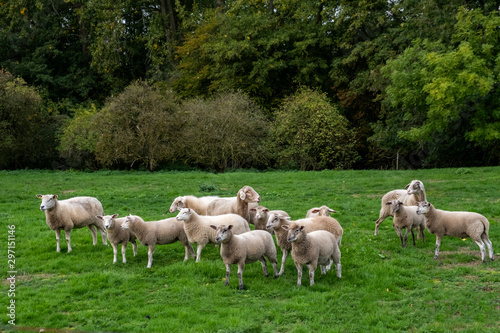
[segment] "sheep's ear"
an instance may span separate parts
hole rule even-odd
[[[284,216],[284,219],[288,221],[289,221],[292,219],[288,216]]]
[[[250,210],[251,212],[255,212],[258,211],[254,208],[251,208]]]
[[[227,230],[231,230],[233,227],[233,225],[228,225]]]
[[[103,218],[103,216],[99,215],[94,216],[98,219],[102,220]]]
[[[386,205],[391,205],[393,203],[391,202],[386,202]]]
[[[42,195],[41,194],[37,194],[36,197],[40,199],[42,198]]]
[[[118,217],[118,214],[114,214],[113,213],[112,218],[114,218]]]
[[[315,209],[310,212],[315,214],[319,212],[319,209]]]
[[[398,204],[400,205],[404,205],[404,203],[402,201],[398,200]]]
[[[304,227],[303,225],[299,227],[299,231],[303,231],[305,227],[305,225]]]
[[[334,210],[330,208],[329,207],[329,212],[332,213],[336,213],[338,212]]]
[[[58,195],[53,195],[53,198],[56,199],[58,198]]]
[[[210,225],[210,226],[212,229],[217,230],[217,226],[213,225]]]
[[[410,183],[406,185],[405,188],[406,189],[408,189],[411,183]]]
[[[265,212],[269,212],[269,210],[270,209],[266,208],[262,210]]]
[[[287,225],[282,225],[281,227],[285,230],[289,230],[289,226]]]
[[[240,190],[239,195],[239,196],[241,200],[245,200],[246,196],[246,193],[245,192]]]

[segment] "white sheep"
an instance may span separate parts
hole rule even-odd
[[[242,278],[243,272],[246,264],[252,263],[258,260],[261,262],[264,276],[268,278],[268,273],[266,261],[266,256],[273,266],[274,278],[278,277],[277,261],[276,256],[276,249],[272,235],[264,230],[257,230],[251,231],[238,235],[233,234],[233,225],[210,225],[210,227],[216,231],[215,241],[221,244],[220,254],[226,267],[225,287],[229,284],[230,273],[232,264],[238,264],[238,269],[239,289],[243,291],[244,287]]]
[[[332,233],[323,230],[319,230],[308,233],[305,226],[298,223],[292,223],[289,225],[283,225],[282,228],[287,231],[287,239],[292,245],[292,257],[298,273],[297,285],[301,286],[302,270],[303,265],[307,265],[309,270],[310,286],[314,286],[314,279],[315,269],[320,265],[322,275],[326,275],[326,271],[330,270],[332,264],[335,263],[338,278],[341,278],[341,255],[336,238]]]
[[[280,214],[284,216],[289,216],[285,211],[279,210],[272,210],[272,211],[265,207],[266,206],[259,205],[259,206],[255,208],[251,208],[250,211],[254,217],[252,220],[254,225],[255,225],[255,230],[266,230],[271,233],[273,233],[273,229],[267,229],[266,225],[267,225],[268,218],[270,214]]]
[[[293,222],[305,226],[307,232],[310,232],[318,230],[324,230],[334,234],[339,247],[341,244],[343,229],[337,220],[331,217],[326,217],[324,216],[311,218],[301,219],[291,222],[289,217],[281,214],[270,214],[268,220],[266,228],[274,230],[278,246],[281,248],[283,254],[282,258],[282,262],[279,274],[281,276],[284,272],[286,260],[292,248],[291,244],[287,239],[287,232],[281,227],[284,225],[289,225]]]
[[[485,243],[489,252],[489,259],[493,261],[493,253],[492,244],[488,237],[489,229],[489,222],[483,215],[473,212],[447,211],[437,209],[430,203],[426,201],[418,202],[417,214],[423,214],[425,217],[426,226],[429,232],[436,235],[436,246],[434,259],[438,258],[441,240],[443,236],[460,237],[470,237],[480,248],[482,261],[485,262],[486,252]]]
[[[324,205],[320,207],[314,207],[308,210],[307,215],[306,213],[306,218],[314,217],[319,216],[330,216],[330,213],[337,213],[336,211],[330,208],[325,205]]]
[[[95,216],[99,219],[102,220],[107,231],[107,237],[113,249],[113,263],[117,263],[117,245],[121,243],[122,262],[126,264],[126,249],[128,242],[131,242],[133,249],[134,256],[137,256],[137,251],[136,236],[129,231],[131,230],[126,230],[122,229],[121,224],[125,221],[125,217],[121,218],[117,218],[119,214],[115,214],[111,215],[104,215],[106,216],[99,215]]]
[[[180,211],[183,208],[190,208],[196,211],[200,215],[207,215],[207,209],[209,204],[214,200],[220,198],[216,196],[211,196],[197,197],[190,195],[185,196],[180,196],[175,198],[171,205],[169,210],[171,214],[176,211]]]
[[[226,214],[237,214],[243,217],[248,223],[251,221],[250,216],[249,209],[257,206],[261,199],[259,195],[252,187],[248,186],[243,186],[238,192],[236,197],[216,199],[210,203],[207,209],[207,214],[212,216]]]
[[[190,256],[194,257],[194,251],[185,233],[182,222],[177,221],[175,217],[165,219],[156,221],[145,222],[140,216],[129,215],[125,219],[121,226],[124,229],[129,229],[131,233],[135,235],[142,245],[148,246],[148,263],[147,268],[151,268],[153,260],[153,256],[156,245],[161,245],[170,244],[179,241],[185,248],[185,254],[184,261],[188,260]]]
[[[391,209],[385,204],[388,202],[394,200],[399,200],[403,202],[407,206],[416,206],[418,202],[426,200],[426,197],[424,185],[420,180],[413,180],[404,188],[407,190],[394,190],[387,193],[382,197],[381,204],[381,209],[379,215],[379,217],[375,223],[376,224],[375,229],[374,235],[377,236],[378,235],[379,227],[386,217],[393,215]]]
[[[37,197],[42,200],[40,210],[45,212],[47,225],[55,232],[57,244],[57,252],[60,252],[60,230],[64,230],[69,253],[72,251],[70,240],[72,229],[87,227],[90,229],[93,239],[93,245],[97,245],[97,238],[96,227],[101,234],[103,244],[107,246],[106,232],[102,221],[96,218],[96,215],[103,215],[103,210],[102,205],[96,198],[90,197],[76,197],[64,200],[58,200],[58,195],[42,195],[38,194]]]
[[[196,262],[200,262],[201,253],[202,249],[209,243],[216,244],[215,237],[215,232],[209,225],[220,225],[224,224],[229,225],[229,224],[233,225],[233,234],[241,234],[250,231],[248,223],[246,220],[237,214],[226,214],[214,216],[208,216],[198,215],[194,210],[187,208],[183,208],[178,214],[176,218],[179,221],[183,221],[185,232],[190,243],[197,243]]]
[[[406,247],[407,243],[408,231],[411,231],[413,242],[414,247],[415,245],[415,237],[413,229],[418,228],[422,239],[425,244],[425,218],[421,215],[416,214],[417,206],[406,206],[399,200],[392,200],[385,204],[391,206],[392,213],[394,218],[393,222],[393,226],[396,233],[400,238],[402,247]],[[405,233],[404,238],[402,233],[402,229],[405,229]]]

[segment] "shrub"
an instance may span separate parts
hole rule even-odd
[[[349,129],[347,119],[339,112],[338,108],[330,103],[325,94],[306,88],[302,88],[295,94],[285,99],[278,110],[273,131],[273,140],[279,167],[293,166],[303,170],[318,170],[327,168],[342,169],[349,169],[359,156],[355,148],[355,132]]]

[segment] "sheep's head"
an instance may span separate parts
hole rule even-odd
[[[107,215],[105,216],[97,215],[96,218],[101,220],[104,222],[104,226],[106,229],[110,229],[114,224],[114,220],[117,216],[118,218],[118,214],[114,214],[112,215]]]
[[[407,189],[407,195],[416,194],[424,191],[424,187],[422,182],[419,180],[413,180],[404,188]]]
[[[393,213],[397,212],[400,208],[401,204],[402,206],[403,204],[404,203],[399,200],[394,200],[386,202],[386,205],[391,205],[392,211]]]
[[[37,197],[38,198],[42,200],[42,202],[40,206],[40,210],[43,211],[49,210],[55,206],[58,196],[56,195],[44,195],[38,194]]]
[[[336,211],[330,208],[325,205],[322,206],[318,208],[316,207],[311,209],[309,212],[315,216],[330,216],[330,213],[336,213]]]
[[[425,201],[420,201],[422,202],[418,202],[417,209],[416,211],[417,215],[420,215],[428,213],[429,209],[430,209],[431,205],[429,202]]]
[[[125,230],[130,228],[130,223],[133,223],[135,220],[135,216],[131,215],[130,215],[128,216],[127,216],[121,226],[122,229]]]
[[[300,236],[300,235],[303,231],[305,227],[303,225],[299,225],[294,223],[295,224],[287,225],[282,225],[282,227],[283,229],[288,231],[287,236],[287,241],[291,243],[291,242],[295,242]]]
[[[256,216],[255,214],[256,219],[260,220],[263,219],[267,219],[269,211],[269,209],[263,206],[257,206],[259,207],[250,209],[250,211],[255,212]]]
[[[289,217],[279,214],[273,213],[271,214],[269,214],[268,219],[266,225],[266,229],[271,230],[277,228],[279,228],[281,219],[285,219],[289,220]]]
[[[172,213],[186,207],[185,200],[185,198],[181,196],[176,198],[175,198],[169,210],[171,214]]]
[[[233,227],[233,225],[227,225],[229,226],[223,225],[218,226],[212,225],[209,226],[216,231],[215,241],[218,243],[220,243],[229,238],[230,234],[232,233],[231,230]]]
[[[245,186],[239,190],[238,193],[238,198],[248,203],[249,202],[260,202],[261,199],[259,195],[252,187],[248,186]]]
[[[186,221],[189,217],[192,214],[191,209],[187,208],[182,208],[176,217],[177,220],[180,221]]]

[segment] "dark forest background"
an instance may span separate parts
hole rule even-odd
[[[80,1],[66,0],[0,1],[0,169],[40,168],[111,169],[197,169],[223,171],[236,168],[321,170],[326,169],[379,169],[497,165],[500,161],[500,28],[499,1],[429,0],[233,0],[123,0]]]

